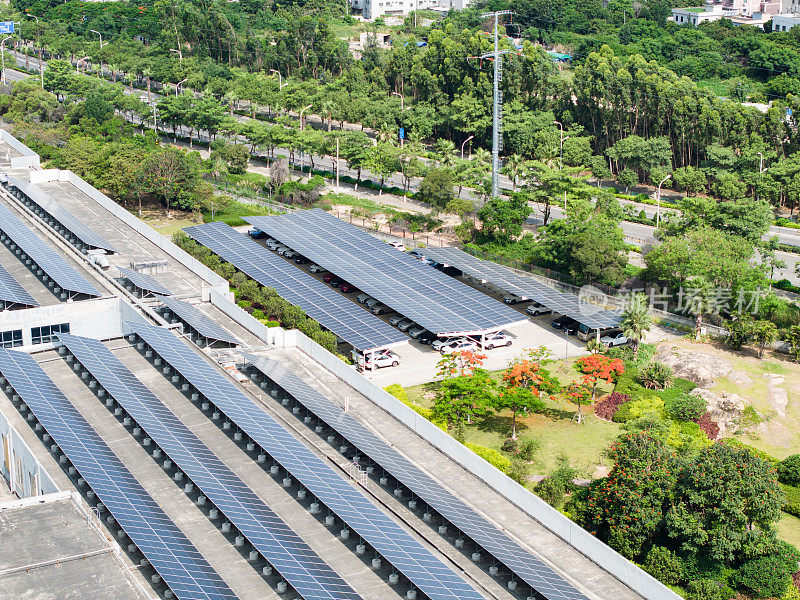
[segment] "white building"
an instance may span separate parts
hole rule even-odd
[[[800,14],[800,0],[783,0],[781,7],[781,14]]]
[[[787,31],[800,24],[800,14],[795,13],[793,14],[784,14],[774,15],[772,18],[773,26],[772,31]]]
[[[428,10],[447,11],[451,9],[461,10],[469,6],[470,0],[351,0],[351,6],[353,10],[360,12],[365,19],[375,19],[386,16],[399,16],[411,14],[416,10]]]
[[[721,6],[706,6],[702,7],[696,7],[678,8],[672,9],[672,20],[678,25],[689,24],[696,26],[704,22],[711,22],[716,21],[726,16]]]

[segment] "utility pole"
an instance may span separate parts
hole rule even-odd
[[[502,55],[508,53],[509,50],[499,51],[499,44],[498,29],[500,16],[513,14],[513,11],[504,10],[482,14],[482,18],[494,18],[494,52],[481,55],[481,58],[493,57],[494,63],[493,99],[493,113],[492,124],[493,128],[492,139],[492,174],[491,193],[493,198],[499,197],[499,154],[502,147],[502,133],[501,129],[502,119],[501,109],[502,103],[502,98],[500,90],[500,83],[502,76]]]

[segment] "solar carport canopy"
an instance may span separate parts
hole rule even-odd
[[[428,257],[443,264],[455,267],[474,278],[490,283],[510,293],[533,300],[560,314],[570,317],[591,328],[604,328],[613,327],[619,324],[621,316],[613,311],[604,310],[597,306],[582,300],[575,295],[559,291],[537,280],[519,275],[507,268],[492,262],[482,260],[454,247],[443,247],[441,248],[425,248],[423,252]]]
[[[327,329],[361,351],[387,347],[407,342],[409,338],[360,306],[286,261],[224,223],[214,222],[207,224],[189,227],[184,230],[189,236],[262,285],[272,288],[283,298],[301,309]]]
[[[35,307],[39,306],[38,302],[34,299],[12,275],[0,264],[0,302],[7,304],[18,304],[24,306]]]
[[[104,238],[89,227],[45,192],[33,184],[14,178],[9,178],[9,182],[55,220],[68,230],[87,246],[106,250],[110,252],[117,252],[116,248]]]
[[[0,230],[46,273],[60,288],[75,293],[84,294],[88,296],[100,296],[101,294],[51,247],[32,231],[6,207],[0,205]]]
[[[319,209],[313,209],[275,217],[247,217],[247,221],[306,257],[437,335],[457,333],[477,333],[500,328],[524,320],[518,312],[426,265],[389,245]]]

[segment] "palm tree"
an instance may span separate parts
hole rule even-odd
[[[512,191],[516,191],[516,185],[519,178],[521,167],[523,163],[523,158],[517,154],[513,154],[507,158],[503,170],[505,174],[507,174],[511,180],[512,184]]]
[[[688,278],[686,282],[686,286],[690,293],[687,299],[688,305],[686,308],[695,318],[695,338],[699,339],[703,321],[703,316],[712,311],[714,300],[714,295],[712,287],[710,283],[705,277],[699,275]]]
[[[329,98],[325,98],[320,104],[320,111],[322,115],[327,116],[327,129],[329,133],[331,131],[332,123],[332,113],[335,108],[335,102]]]
[[[633,354],[636,358],[638,351],[640,342],[652,326],[652,320],[645,294],[639,293],[632,296],[630,302],[625,309],[622,316],[621,326],[624,332],[625,337],[632,343],[634,349]]]
[[[492,154],[487,150],[483,148],[477,148],[473,153],[473,160],[480,164],[491,164],[492,158]]]
[[[765,320],[761,320],[754,323],[753,334],[754,340],[758,348],[758,357],[762,358],[765,347],[778,339],[778,331],[776,325],[770,321]]]

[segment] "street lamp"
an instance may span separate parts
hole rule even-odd
[[[178,96],[179,92],[179,88],[181,84],[186,82],[189,79],[187,78],[182,79],[184,80],[179,81],[176,85],[176,97]]]
[[[563,125],[561,122],[557,121],[553,121],[553,124],[557,124],[559,126],[560,130],[560,160],[561,166],[563,169],[563,144],[564,140],[563,129]]]
[[[400,97],[401,107],[401,111],[405,110],[404,109],[404,97],[402,94],[393,91],[391,94]]]
[[[760,152],[758,152],[759,157],[760,157],[759,169],[759,173],[760,175],[763,171],[763,154]]]
[[[300,110],[300,130],[303,131],[304,129],[304,124],[303,115],[306,110],[312,107],[312,105],[307,105],[307,106]]]
[[[476,136],[473,135],[471,135],[462,143],[461,148],[461,157],[462,161],[464,157],[464,148],[465,144],[471,140]]]
[[[179,49],[170,49],[170,51],[178,54],[179,56],[179,64],[182,65],[182,51]]]
[[[98,34],[100,41],[100,49],[102,49],[103,45],[104,45],[102,39],[102,35],[99,31],[95,30],[92,29],[91,32]]]
[[[89,56],[85,56],[77,61],[76,64],[76,72],[80,73],[79,68],[80,63],[86,60],[92,58]]]
[[[6,85],[6,73],[4,59],[4,45],[7,40],[11,38],[5,36],[0,43],[0,59],[2,62],[2,83]]]
[[[658,229],[660,225],[660,212],[661,190],[662,186],[667,180],[671,178],[671,173],[661,180],[658,185],[657,196],[657,206],[656,225],[656,229]]]
[[[270,72],[273,72],[277,74],[279,79],[279,91],[281,90],[283,85],[282,82],[282,77],[281,73],[277,70],[273,69],[270,69]]]

